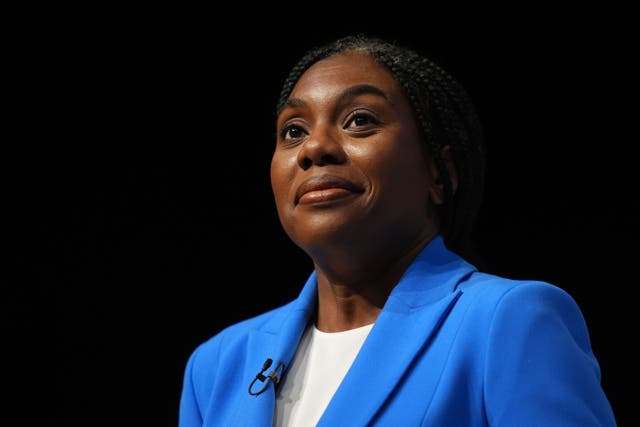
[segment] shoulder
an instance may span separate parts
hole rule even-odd
[[[285,305],[246,319],[228,326],[216,333],[196,347],[189,358],[193,360],[194,368],[202,364],[207,366],[211,366],[211,361],[217,360],[221,347],[227,349],[244,345],[252,331],[270,331],[274,326],[279,325],[289,311],[291,303]]]
[[[576,302],[571,295],[560,287],[548,282],[537,280],[512,279],[485,273],[474,272],[464,281],[459,284],[458,289],[468,298],[482,302],[485,307],[502,308],[516,305],[522,308],[531,308],[539,305],[566,306],[577,306]]]
[[[466,342],[471,342],[481,368],[488,418],[497,425],[594,425],[595,419],[603,425],[615,425],[610,406],[600,384],[600,367],[591,347],[589,333],[583,313],[574,298],[562,288],[547,282],[530,280],[515,280],[484,274],[474,274],[460,286],[461,294],[460,299],[465,309],[461,310],[466,325],[470,325]],[[559,400],[565,403],[566,411],[550,411]],[[547,417],[543,422],[541,415]]]
[[[279,325],[281,321],[289,310],[291,303],[285,305],[243,320],[228,326],[213,335],[197,347],[193,354],[199,354],[201,358],[206,357],[218,352],[218,348],[222,345],[227,346],[232,346],[240,341],[244,341],[252,331],[261,331],[268,332],[273,329],[275,325]]]
[[[466,308],[468,317],[477,320],[482,317],[484,325],[491,325],[494,333],[505,327],[513,332],[526,330],[525,324],[536,324],[536,330],[543,330],[542,326],[566,329],[572,335],[581,341],[582,346],[589,347],[585,320],[580,308],[575,300],[567,291],[556,285],[544,281],[511,279],[489,274],[476,272],[468,277],[458,288],[462,294],[460,300]]]
[[[185,389],[189,388],[193,390],[194,400],[201,402],[205,401],[204,397],[210,395],[214,384],[225,375],[229,374],[229,370],[220,371],[218,367],[228,363],[229,357],[235,358],[242,357],[246,352],[252,331],[268,331],[274,324],[278,324],[289,310],[290,303],[228,326],[213,335],[198,345],[190,354],[186,363],[185,376]],[[239,362],[238,369],[243,365]]]
[[[571,295],[560,287],[544,281],[530,280],[516,280],[483,273],[475,273],[459,288],[462,292],[461,301],[466,301],[467,310],[466,315],[467,320],[484,325],[486,344],[495,350],[501,349],[506,350],[515,346],[533,345],[539,348],[554,347],[554,352],[563,348],[574,348],[587,355],[589,359],[593,359],[589,334],[585,318],[578,304]]]

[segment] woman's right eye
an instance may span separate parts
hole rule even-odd
[[[281,131],[281,138],[284,139],[288,140],[297,139],[303,136],[304,131],[300,126],[294,125],[290,125],[286,127]]]

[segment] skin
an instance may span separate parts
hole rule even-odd
[[[335,55],[317,62],[300,77],[277,121],[277,142],[271,164],[271,182],[279,218],[288,236],[312,258],[318,279],[318,305],[316,328],[326,332],[338,332],[373,323],[399,278],[418,253],[439,232],[436,208],[442,201],[442,186],[436,168],[427,154],[409,103],[403,91],[389,71],[364,52],[349,52]]]

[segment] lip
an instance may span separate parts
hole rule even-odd
[[[295,206],[301,202],[302,197],[302,203],[307,203],[322,202],[346,197],[352,194],[356,194],[364,192],[364,188],[361,186],[343,178],[331,175],[320,175],[311,177],[301,183],[296,192],[295,197]]]

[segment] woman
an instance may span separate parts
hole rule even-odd
[[[592,351],[584,319],[574,300],[560,288],[544,282],[511,280],[480,272],[471,262],[469,237],[481,200],[484,166],[481,130],[472,106],[462,87],[439,66],[409,50],[374,38],[348,37],[309,52],[292,70],[282,89],[278,107],[277,140],[271,164],[271,182],[280,221],[289,238],[310,256],[314,267],[298,298],[289,304],[227,328],[196,348],[187,364],[180,407],[180,426],[191,426],[615,426],[614,415],[600,384],[599,365]]]

